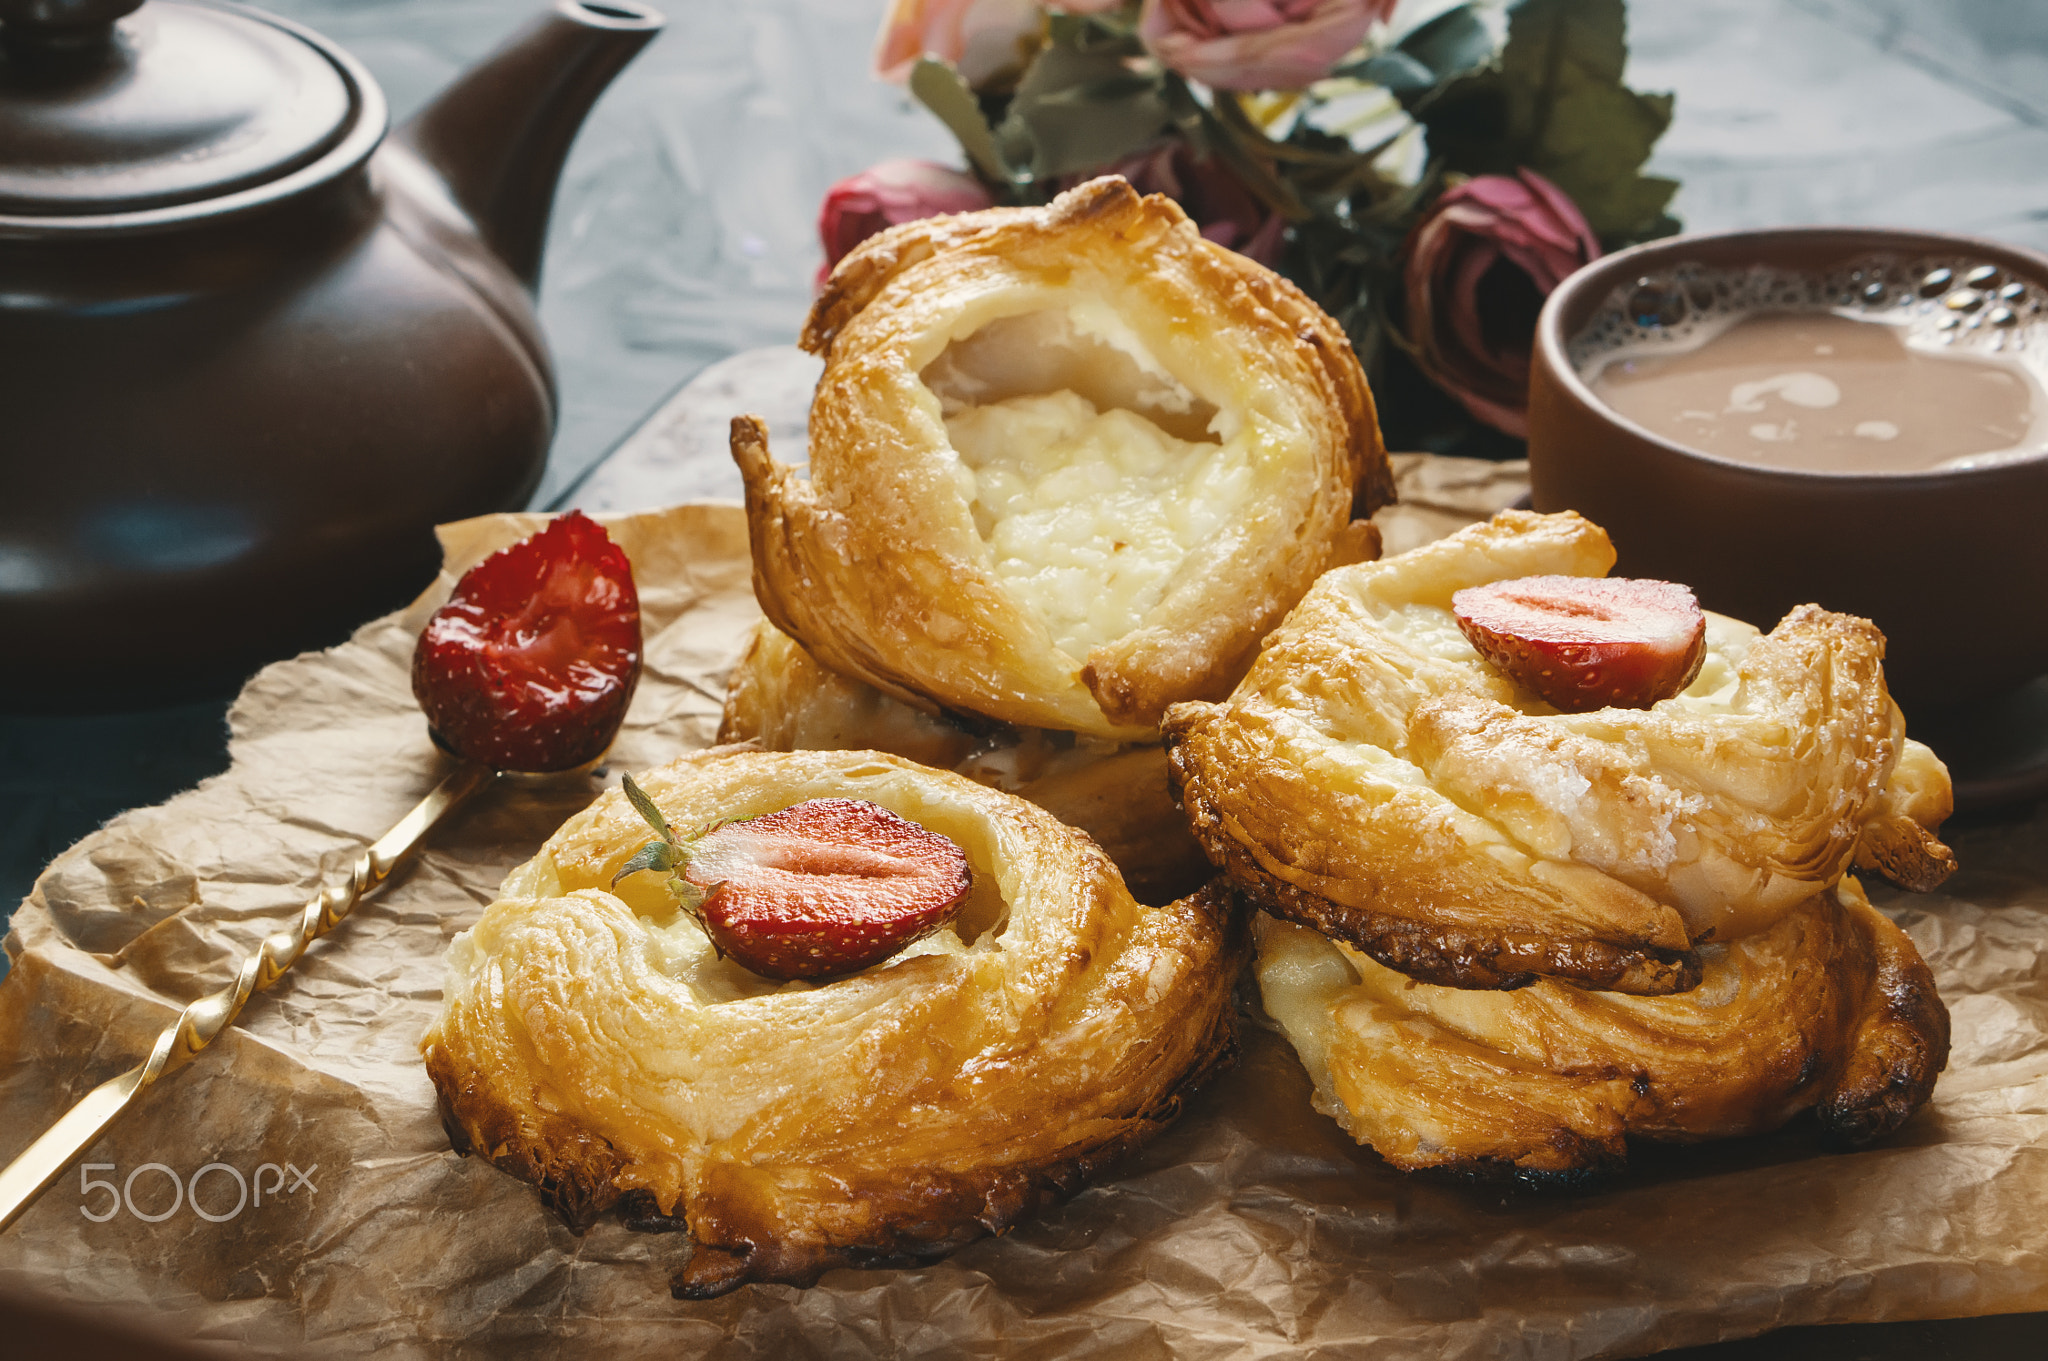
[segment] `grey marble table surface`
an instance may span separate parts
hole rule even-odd
[[[869,53],[884,0],[653,0],[668,10],[669,28],[604,95],[574,148],[557,200],[541,286],[541,315],[559,366],[560,431],[535,505],[630,509],[739,491],[712,404],[671,411],[668,435],[606,456],[686,382],[737,354],[794,340],[821,258],[813,222],[830,183],[888,155],[958,160],[951,138],[901,91],[869,76]],[[1691,230],[1822,222],[1932,226],[2048,250],[2048,4],[2041,0],[1631,0],[1632,84],[1676,93],[1676,117],[1650,168],[1682,180],[1674,210]],[[162,799],[225,766],[224,698],[151,713],[73,719],[0,714],[0,915],[13,907],[51,856],[116,812]],[[540,8],[542,0],[269,0],[268,8],[332,36],[369,65],[401,119]],[[1826,1347],[1797,1334],[1697,1356],[1853,1355],[1934,1358],[2044,1349],[2038,1320],[1946,1333],[1938,1325],[1828,1331]],[[772,367],[785,391],[771,422],[779,442],[800,419],[807,361],[787,353],[738,362]],[[730,367],[705,375],[707,385],[731,380]]]

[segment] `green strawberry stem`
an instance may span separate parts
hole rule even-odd
[[[706,891],[684,877],[691,849],[696,842],[723,823],[715,823],[686,838],[678,838],[655,802],[628,775],[623,777],[623,790],[636,810],[659,835],[660,839],[644,844],[612,878],[612,887],[631,874],[650,869],[668,873],[667,889],[702,926],[704,922],[702,906]]]

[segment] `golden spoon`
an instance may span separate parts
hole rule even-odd
[[[292,925],[267,935],[258,950],[244,958],[233,983],[193,1001],[157,1037],[145,1061],[96,1087],[0,1172],[0,1232],[5,1230],[155,1082],[191,1059],[230,1026],[254,994],[268,989],[302,957],[309,945],[343,922],[367,893],[381,885],[437,824],[504,773],[463,761],[389,831],[356,857],[348,884],[325,887],[308,901]]]

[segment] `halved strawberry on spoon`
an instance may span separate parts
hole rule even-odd
[[[1457,591],[1451,602],[1461,630],[1481,656],[1561,711],[1577,713],[1608,707],[1645,708],[1682,692],[1697,675],[1704,659],[1705,620],[1693,593],[1684,586],[1657,580],[1546,575],[1512,579]]]
[[[871,802],[841,798],[811,799],[759,817],[715,825],[693,836],[679,838],[653,801],[627,776],[624,792],[660,837],[644,846],[613,878],[613,884],[646,869],[668,871],[670,891],[700,923],[717,951],[759,975],[777,980],[838,978],[880,962],[941,927],[958,914],[971,885],[971,870],[959,845]]]
[[[465,759],[392,828],[357,855],[347,879],[325,887],[238,963],[232,982],[192,1002],[158,1034],[147,1059],[97,1087],[0,1172],[0,1230],[4,1230],[145,1092],[226,1031],[253,995],[272,986],[320,939],[344,923],[364,896],[383,883],[443,820],[509,771],[540,772],[573,769],[603,754],[619,727],[639,674],[641,638],[637,596],[627,558],[593,521],[571,512],[527,540],[492,556],[466,574],[419,639],[414,656],[412,686],[438,743]]]
[[[453,753],[496,770],[541,772],[571,769],[602,756],[619,727],[640,675],[642,638],[637,593],[627,556],[594,521],[573,510],[534,535],[485,559],[462,577],[448,602],[431,618],[416,646],[412,685],[436,742]]]

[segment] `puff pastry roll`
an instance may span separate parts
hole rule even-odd
[[[679,1296],[708,1297],[750,1281],[809,1282],[826,1268],[934,1258],[1069,1191],[1119,1153],[1152,1135],[1234,1047],[1232,984],[1248,947],[1221,888],[1158,909],[1137,905],[1100,849],[1035,806],[962,777],[873,752],[726,752],[691,755],[646,775],[641,784],[678,828],[763,814],[811,797],[865,798],[956,842],[970,859],[974,885],[956,922],[882,964],[826,984],[774,983],[719,957],[653,874],[609,882],[647,837],[647,827],[616,789],[564,825],[450,950],[444,1008],[421,1045],[455,1143],[538,1185],[572,1227],[614,1208],[641,1227],[686,1225],[695,1249],[674,1283]]]
[[[1855,878],[1810,897],[1755,936],[1703,948],[1704,977],[1697,990],[1673,997],[1629,997],[1541,981],[1515,992],[1462,990],[1419,983],[1309,929],[1271,918],[1259,919],[1257,972],[1265,1008],[1291,1040],[1315,1083],[1315,1105],[1397,1167],[1568,1179],[1622,1162],[1628,1137],[1684,1141],[1767,1132],[1810,1109],[1827,1137],[1853,1145],[1892,1131],[1926,1100],[1948,1053],[1949,1021],[1925,965],[1905,933],[1869,904]]]
[[[1203,237],[1175,204],[1108,177],[1074,188],[1045,208],[992,210],[901,225],[870,239],[839,264],[813,307],[801,343],[827,361],[810,416],[808,477],[773,459],[760,421],[736,419],[731,446],[745,481],[757,594],[768,617],[824,665],[915,707],[1121,741],[1150,740],[1169,701],[1227,696],[1264,637],[1326,567],[1376,556],[1378,536],[1366,517],[1394,493],[1364,375],[1341,329],[1289,282]]]
[[[1164,724],[1173,776],[1197,837],[1217,864],[1270,911],[1313,926],[1416,978],[1465,988],[1510,988],[1542,975],[1634,994],[1681,992],[1700,979],[1698,945],[1763,931],[1840,879],[1869,824],[1889,834],[1873,860],[1925,885],[1953,865],[1928,824],[1946,813],[1947,772],[1920,746],[1907,769],[1920,792],[1889,793],[1907,739],[1882,677],[1883,638],[1868,621],[1801,606],[1766,636],[1747,624],[1708,614],[1703,668],[1686,692],[1648,708],[1561,714],[1479,657],[1459,630],[1450,603],[1457,589],[1529,575],[1603,576],[1615,558],[1606,533],[1580,516],[1510,511],[1404,555],[1327,573],[1284,624],[1227,703],[1175,705]]]
[[[1116,863],[1132,893],[1143,903],[1167,902],[1193,891],[1211,877],[1210,865],[1169,793],[1165,752],[1158,744],[1120,744],[1055,731],[998,726],[978,733],[944,717],[929,715],[819,665],[800,645],[763,620],[731,677],[718,740],[723,743],[751,742],[775,751],[878,749],[962,774],[1031,801],[1092,838]]]

